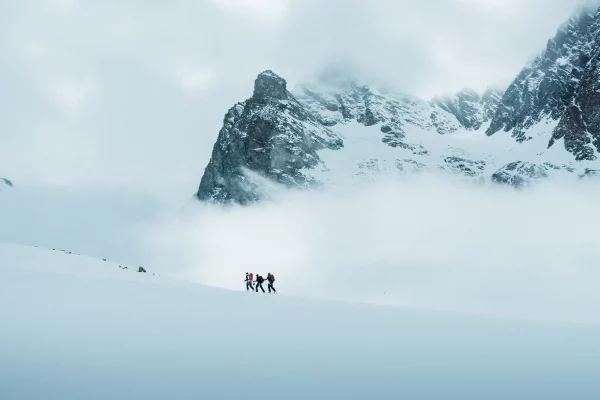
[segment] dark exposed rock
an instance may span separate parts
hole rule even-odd
[[[382,139],[382,142],[392,147],[399,147],[404,145],[403,140],[405,136],[404,132],[388,131]]]
[[[146,273],[147,272],[146,269],[141,266],[139,266],[138,271],[138,272],[142,273]]]
[[[575,155],[576,160],[593,160],[597,159],[596,151],[600,151],[600,12],[591,29],[594,34],[594,41],[597,45],[591,59],[586,66],[577,91],[571,103],[567,106],[559,124],[554,131],[549,147],[553,145],[557,139],[563,138],[566,149]]]
[[[581,178],[591,178],[600,179],[600,169],[596,170],[592,169],[587,168],[589,169],[585,169],[584,173],[579,177]]]
[[[559,139],[564,138],[565,148],[574,155],[577,160],[592,160],[596,158],[594,147],[600,150],[600,104],[598,60],[600,49],[600,8],[595,12],[586,8],[573,17],[559,29],[555,37],[549,41],[544,52],[540,55],[517,76],[505,93],[486,134],[491,135],[502,130],[512,132],[512,136],[519,142],[530,139],[527,130],[544,119],[560,121],[549,141],[549,148]]]
[[[527,162],[517,161],[508,164],[501,168],[492,175],[492,181],[499,184],[509,185],[518,188],[522,188],[529,187],[537,181],[548,177],[547,171],[545,167]]]
[[[391,127],[387,125],[383,125],[380,129],[382,133],[388,133],[392,132],[392,128]]]
[[[392,136],[387,136],[382,139],[382,141],[392,147],[396,147],[404,149],[410,151],[415,155],[427,155],[429,152],[422,146],[418,144],[409,144],[401,141],[400,138],[396,138]]]
[[[273,100],[285,100],[288,98],[288,94],[286,86],[286,81],[271,71],[266,71],[260,74],[259,74],[256,80],[253,95],[253,99],[262,99],[266,101]]]
[[[575,168],[572,167],[568,165],[565,165],[559,166],[549,162],[545,162],[543,165],[549,169],[555,170],[558,171],[564,171],[572,173],[576,171]]]
[[[304,174],[301,170],[314,168],[321,163],[316,151],[323,148],[338,149],[343,146],[342,140],[327,128],[321,124],[287,91],[285,80],[270,71],[266,71],[257,76],[253,97],[232,107],[225,116],[224,123],[214,147],[211,159],[202,178],[197,195],[200,200],[227,203],[231,202],[245,204],[256,201],[265,196],[265,188],[257,180],[264,178],[291,187],[310,187],[320,185],[312,178]]]
[[[9,187],[13,187],[14,186],[12,182],[9,179],[5,178],[1,178],[0,180],[6,185]]]
[[[444,161],[452,172],[464,175],[471,177],[476,177],[482,175],[484,171],[486,164],[484,161],[477,160],[477,161],[456,157],[446,157]]]

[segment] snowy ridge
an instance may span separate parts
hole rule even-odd
[[[596,326],[531,322],[366,305],[348,304],[223,290],[149,275],[124,271],[98,260],[28,247],[0,244],[0,355],[0,399],[126,399],[259,398],[264,399],[399,398],[479,398],[504,399],[559,398],[596,399],[600,395],[597,338],[600,332]],[[258,383],[269,383],[252,393],[248,390]],[[259,350],[247,361],[248,348]],[[255,310],[267,317],[258,319]]]
[[[506,91],[488,89],[481,95],[467,88],[456,94],[424,101],[388,88],[383,89],[353,79],[337,76],[301,84],[292,92],[287,92],[286,81],[269,70],[258,75],[252,98],[233,107],[228,113],[197,193],[198,199],[223,203],[234,202],[244,204],[267,197],[263,178],[290,188],[315,188],[324,185],[357,184],[387,175],[403,175],[410,172],[444,173],[451,177],[483,183],[505,184],[517,187],[527,187],[538,181],[557,175],[574,178],[586,175],[586,170],[597,170],[600,151],[600,21],[600,12],[583,9],[561,28],[542,54],[522,70]]]
[[[425,102],[403,94],[379,90],[349,80],[342,84],[319,86],[302,83],[294,92],[252,98],[233,107],[227,114],[210,162],[203,177],[198,194],[199,199],[220,202],[236,202],[244,204],[264,198],[269,192],[265,178],[292,188],[312,188],[324,185],[354,185],[389,175],[401,176],[413,172],[444,173],[451,177],[483,183],[498,183],[521,187],[529,186],[539,180],[566,173],[575,177],[594,165],[592,161],[577,162],[564,146],[548,148],[548,142],[559,121],[546,117],[528,128],[529,141],[518,142],[508,135],[485,135],[491,122],[488,118],[500,99],[500,93],[491,90],[480,96],[465,90],[453,100]],[[284,86],[286,81],[269,71],[257,77],[257,83],[267,77]],[[522,179],[498,179],[509,172],[524,175]],[[531,167],[514,169],[515,163],[525,163]],[[467,118],[464,127],[454,113]],[[540,173],[528,173],[532,168]]]
[[[425,130],[434,130],[441,134],[453,132],[460,128],[460,123],[449,113],[442,112],[434,105],[411,96],[388,91],[384,92],[373,87],[354,81],[345,81],[337,86],[326,85],[322,87],[306,83],[300,85],[293,93],[296,99],[324,125],[329,126],[355,121],[366,126],[381,124],[381,131],[391,137],[403,135],[406,126],[415,126]]]

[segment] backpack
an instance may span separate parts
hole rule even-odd
[[[251,273],[248,274],[248,279],[249,281],[253,281],[253,274]]]
[[[274,275],[272,274],[271,273],[269,280],[271,283],[274,283],[275,279]]]

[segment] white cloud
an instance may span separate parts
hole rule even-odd
[[[214,73],[208,68],[184,66],[177,69],[177,74],[179,78],[183,92],[189,95],[198,95],[207,91],[214,79]]]
[[[46,1],[50,6],[55,7],[58,9],[66,10],[70,9],[75,5],[76,1],[77,0],[46,0]]]
[[[417,180],[383,181],[371,185],[341,190],[329,189],[314,193],[287,193],[271,202],[251,207],[216,208],[198,205],[168,216],[150,230],[151,258],[159,265],[175,264],[183,276],[208,284],[235,290],[243,287],[239,278],[247,271],[264,274],[271,271],[277,275],[280,289],[289,295],[308,296],[475,313],[600,323],[596,308],[600,295],[593,284],[600,278],[600,271],[589,263],[600,256],[600,240],[594,229],[600,222],[600,214],[594,212],[599,192],[594,183],[569,186],[550,182],[524,192],[508,188],[492,188],[470,184],[458,184],[433,176],[423,176]]]
[[[279,21],[284,18],[288,9],[289,1],[287,0],[210,0],[214,3],[232,12],[243,14],[247,15],[249,13],[254,16],[264,20],[275,22]]]
[[[69,81],[57,82],[53,84],[53,94],[58,105],[64,109],[70,117],[79,118],[83,112],[87,102],[89,100],[95,89],[96,85],[94,81],[90,79],[78,82],[76,81]]]

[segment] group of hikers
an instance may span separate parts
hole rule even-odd
[[[246,276],[246,290],[248,291],[252,290],[258,292],[259,288],[265,293],[265,291],[262,285],[265,280],[261,275],[257,274],[256,276],[256,280],[253,280],[253,273],[248,273],[247,271]],[[277,293],[273,285],[275,281],[274,275],[269,272],[266,279],[268,282],[268,293],[274,292],[272,293]],[[254,281],[256,284],[256,288],[253,284]]]

